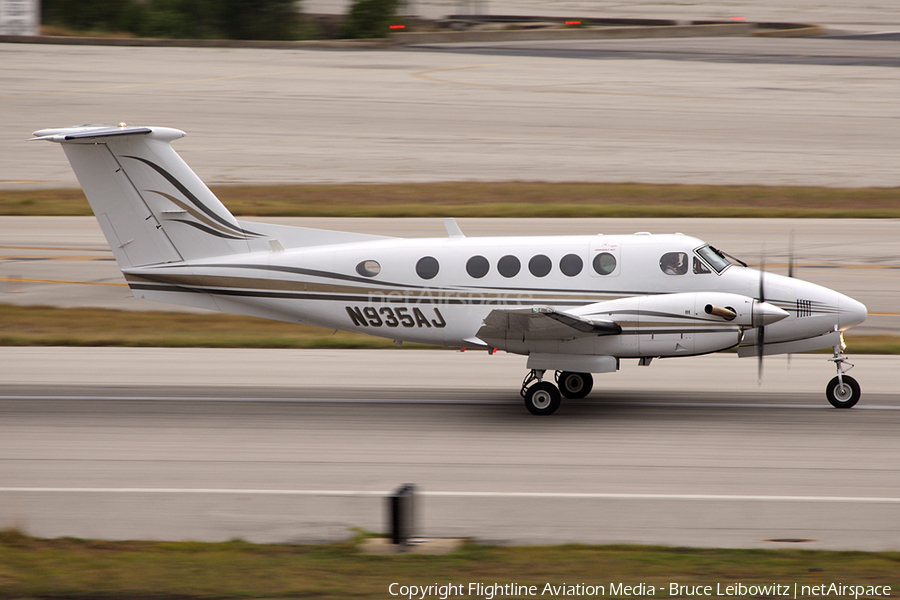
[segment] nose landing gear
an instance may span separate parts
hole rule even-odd
[[[838,374],[826,386],[826,396],[830,404],[836,408],[851,408],[860,400],[861,392],[858,382],[852,377],[844,374],[854,366],[843,353],[843,344],[833,346],[834,356],[828,360],[834,362]]]

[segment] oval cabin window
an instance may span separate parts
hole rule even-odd
[[[574,277],[581,273],[583,266],[583,260],[579,255],[573,254],[569,254],[560,259],[560,269],[562,273],[569,277]]]
[[[593,268],[598,275],[610,275],[616,268],[617,262],[615,256],[607,252],[603,252],[596,255],[593,260],[592,263]]]
[[[507,255],[498,260],[498,270],[503,277],[510,278],[518,274],[521,268],[521,263],[517,257],[511,255]]]
[[[359,275],[366,277],[373,277],[378,275],[381,270],[380,264],[374,260],[366,260],[361,262],[356,266],[356,270]]]
[[[419,260],[416,265],[416,273],[423,279],[429,280],[435,277],[439,271],[439,262],[433,257],[428,256],[420,259]]]
[[[485,257],[478,255],[480,256],[474,256],[469,259],[466,264],[466,268],[467,272],[471,277],[479,279],[484,277],[489,271],[489,262]]]
[[[552,262],[549,257],[542,255],[535,255],[529,262],[528,266],[530,273],[536,277],[545,277],[550,271],[552,267]]]

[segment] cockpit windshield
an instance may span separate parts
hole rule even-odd
[[[733,264],[726,254],[711,246],[707,245],[701,247],[696,250],[697,254],[718,273],[720,273]]]

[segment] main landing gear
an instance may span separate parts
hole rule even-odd
[[[533,415],[551,415],[559,408],[561,401],[561,396],[572,399],[584,398],[592,389],[593,379],[590,373],[579,373],[564,371],[557,371],[554,376],[558,386],[543,380],[545,370],[532,370],[524,379],[520,393],[524,399],[526,407]]]
[[[837,374],[828,384],[826,388],[826,396],[830,404],[836,408],[851,408],[859,401],[861,394],[860,386],[854,378],[844,374],[854,366],[843,353],[842,345],[835,345],[833,349],[834,356],[829,360],[835,363]]]

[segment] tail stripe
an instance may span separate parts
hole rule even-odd
[[[157,194],[164,197],[176,205],[207,226],[206,228],[197,227],[208,233],[213,233],[212,229],[226,235],[220,235],[229,239],[246,239],[252,236],[260,236],[242,229],[241,232],[246,235],[237,236],[230,230],[224,228],[211,220],[190,205],[176,198],[169,194],[156,190],[148,190],[149,192]],[[178,220],[178,222],[194,225],[191,221]]]
[[[233,231],[247,235],[260,236],[260,234],[244,230],[240,227],[236,227],[222,218],[204,204],[179,181],[164,169],[152,162],[140,157],[126,155],[123,157],[134,159],[143,162],[155,170],[177,189],[198,208],[220,224]]]
[[[217,230],[202,224],[182,219],[172,219],[172,221],[185,224],[193,227],[204,232],[224,239],[235,240],[243,240],[248,239],[246,235],[240,237],[221,232]]]

